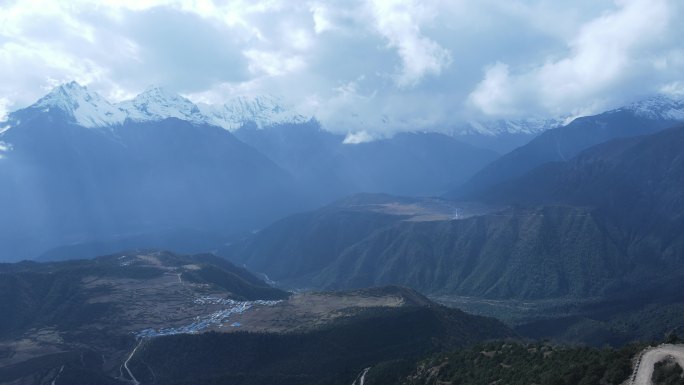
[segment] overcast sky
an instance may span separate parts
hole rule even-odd
[[[236,95],[253,96],[266,93],[279,95],[302,113],[315,115],[330,129],[388,130],[452,125],[461,120],[583,114],[599,111],[654,92],[684,93],[684,0],[530,0],[320,1],[124,0],[14,1],[0,0],[0,113],[29,105],[54,86],[73,79],[113,101],[131,97],[153,83],[188,96],[192,101],[217,103]]]

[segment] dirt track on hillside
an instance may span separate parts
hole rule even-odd
[[[643,352],[637,368],[630,384],[637,385],[652,385],[651,379],[654,369],[654,364],[669,357],[674,358],[680,366],[684,368],[684,345],[678,345],[664,344],[654,348],[650,348]]]

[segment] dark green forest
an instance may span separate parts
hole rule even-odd
[[[644,346],[633,344],[620,349],[560,346],[547,343],[489,342],[450,353],[437,354],[420,362],[407,372],[407,365],[384,366],[370,372],[367,383],[374,385],[389,384],[390,373],[394,371],[402,378],[398,383],[405,385],[434,385],[447,383],[455,385],[486,385],[495,384],[518,385],[540,384],[549,385],[618,385],[627,379],[632,371],[631,360]]]

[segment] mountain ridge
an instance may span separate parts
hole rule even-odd
[[[132,99],[112,104],[96,92],[90,91],[86,87],[72,81],[58,86],[26,109],[43,110],[58,108],[71,115],[76,123],[89,128],[100,128],[121,125],[127,118],[137,122],[161,120],[165,118],[174,117],[200,124],[211,124],[232,131],[252,122],[261,128],[277,124],[293,124],[304,123],[316,117],[306,116],[292,109],[278,96],[268,94],[254,97],[236,96],[221,104],[194,103],[184,97],[168,91],[161,87],[149,87]],[[473,143],[485,143],[499,136],[509,136],[514,143],[526,140],[556,127],[561,127],[567,125],[567,118],[561,117],[556,118],[532,117],[533,118],[469,121],[452,129],[450,135]],[[641,100],[607,112],[618,111],[630,111],[641,117],[652,119],[657,118],[684,119],[684,103],[681,99],[664,95],[659,95]],[[18,110],[10,114],[10,118],[17,115]],[[509,148],[500,144],[493,147]]]
[[[255,384],[350,384],[361,370],[384,360],[418,358],[427,353],[491,339],[513,338],[517,335],[501,322],[492,318],[472,315],[436,304],[412,289],[394,286],[343,292],[312,292],[288,293],[269,286],[244,269],[212,255],[183,256],[156,250],[134,250],[93,259],[48,263],[25,262],[0,265],[0,304],[5,311],[0,314],[0,382],[29,384],[58,382],[73,384],[182,383],[203,384],[230,383]]]
[[[618,138],[645,135],[673,126],[684,120],[684,98],[663,96],[662,95],[644,99],[622,107],[591,116],[579,117],[568,124],[547,130],[525,144],[505,154],[482,169],[461,186],[446,195],[458,199],[470,199],[499,183],[518,177],[545,163],[569,160],[582,151],[592,146]]]
[[[132,99],[113,104],[97,93],[73,81],[55,87],[31,106],[9,113],[9,121],[17,120],[28,111],[37,111],[48,112],[55,109],[59,109],[76,124],[88,128],[104,128],[120,126],[127,120],[136,122],[159,121],[169,118],[177,118],[197,124],[210,124],[232,131],[247,123],[254,122],[260,127],[283,123],[300,123],[310,120],[301,115],[291,111],[282,104],[282,100],[272,95],[252,98],[236,97],[221,105],[197,104],[182,96],[158,86],[150,86]]]
[[[684,127],[680,126],[644,136],[617,140],[590,148],[570,162],[550,163],[506,184],[497,185],[478,197],[486,204],[497,204],[501,209],[453,219],[418,221],[380,213],[375,210],[362,211],[333,206],[282,220],[276,225],[263,230],[247,243],[235,245],[229,257],[290,287],[309,285],[319,288],[335,289],[387,284],[403,284],[430,294],[470,296],[494,299],[512,299],[587,298],[617,295],[629,291],[637,293],[663,280],[684,277],[681,263],[684,252],[684,202],[681,198],[684,170],[681,149],[684,145]],[[353,216],[355,233],[338,233],[335,224],[343,223]],[[318,254],[320,264],[313,266],[302,256]],[[332,239],[333,234],[341,238],[317,244],[315,239]],[[381,214],[386,220],[379,225],[374,222]]]
[[[65,120],[59,111],[22,116],[22,122],[4,133],[2,139],[13,146],[0,161],[0,175],[4,188],[0,190],[0,207],[6,220],[0,222],[0,236],[3,240],[2,257],[11,260],[34,257],[54,248],[66,245],[172,232],[182,236],[181,228],[193,230],[185,233],[193,237],[207,231],[224,239],[234,231],[246,232],[259,227],[300,206],[301,202],[291,176],[263,155],[220,127],[195,124],[174,118],[158,122],[135,122],[128,120],[114,130],[87,129]],[[144,242],[127,243],[125,247],[145,247]],[[216,246],[205,248],[184,251],[207,251]],[[162,242],[153,245],[166,248],[169,243]]]

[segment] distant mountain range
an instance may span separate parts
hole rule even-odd
[[[237,235],[263,227],[279,217],[318,206],[348,194],[365,191],[423,195],[440,194],[456,186],[496,157],[495,153],[465,144],[445,135],[428,133],[404,134],[370,143],[344,144],[344,136],[323,131],[317,121],[272,120],[283,116],[282,110],[260,98],[253,107],[243,100],[235,109],[249,116],[234,115],[224,106],[225,118],[250,120],[231,132],[215,124],[187,99],[153,87],[132,100],[115,105],[73,82],[58,87],[33,105],[11,114],[0,135],[0,177],[4,187],[0,193],[0,209],[6,219],[0,223],[0,259],[34,258],[43,255],[48,259],[90,256],[135,247],[173,248],[182,252],[212,251]]]
[[[451,193],[450,196],[461,199],[468,199],[497,184],[523,175],[544,163],[569,160],[583,150],[600,143],[617,138],[642,135],[652,133],[674,125],[684,120],[684,99],[661,96],[656,96],[627,106],[592,116],[577,118],[567,125],[549,129],[527,143],[502,156],[478,172],[466,183]]]
[[[497,157],[495,152],[478,148],[459,141],[453,137],[437,133],[399,133],[390,138],[354,144],[345,143],[345,136],[324,131],[316,120],[303,124],[278,125],[259,129],[253,126],[245,126],[233,132],[235,136],[264,154],[293,175],[300,183],[304,184],[318,202],[325,203],[352,193],[363,192],[388,193],[406,195],[439,195],[462,183],[477,171]]]
[[[607,238],[604,222],[585,209],[558,207],[496,210],[455,220],[409,220],[400,210],[393,214],[373,209],[373,205],[355,205],[330,206],[316,211],[286,218],[261,231],[245,242],[233,245],[224,252],[231,260],[253,271],[263,273],[284,287],[318,289],[345,289],[387,284],[403,284],[429,294],[446,294],[490,298],[542,299],[564,297],[581,298],[603,294],[605,290],[623,278],[615,269],[615,261],[620,259],[619,246]],[[395,198],[387,197],[382,206],[406,206]],[[569,239],[583,239],[575,243]]]
[[[222,244],[229,235],[257,228],[279,217],[305,207],[290,175],[264,156],[222,128],[170,118],[157,122],[136,122],[129,120],[115,127],[87,128],[74,123],[63,109],[42,110],[32,107],[14,114],[13,127],[2,134],[2,141],[11,147],[0,162],[0,211],[4,214],[0,226],[0,260],[35,257],[55,247],[96,242],[120,244],[103,249],[85,248],[91,252],[111,252],[122,247],[165,246],[170,244],[149,245],[149,238],[168,239],[167,233],[184,235],[185,242],[175,239],[176,246],[195,244],[194,238],[213,239],[218,243],[204,245],[203,251]],[[144,243],[129,242],[133,238]],[[71,257],[88,256],[77,253]]]
[[[70,82],[57,87],[27,109],[46,112],[52,109],[58,109],[64,112],[74,123],[87,128],[107,127],[121,125],[127,120],[135,122],[162,121],[167,118],[176,118],[197,124],[215,125],[230,130],[238,128],[244,124],[252,122],[260,126],[265,126],[282,123],[301,123],[310,119],[290,111],[284,107],[279,99],[273,96],[267,96],[250,99],[242,97],[234,99],[223,105],[197,105],[183,97],[159,87],[150,87],[133,99],[114,104],[108,101],[97,93],[91,91],[75,82]]]
[[[313,119],[296,112],[285,104],[281,98],[273,95],[267,95],[250,98],[246,97],[235,97],[220,105],[202,103],[196,104],[179,95],[157,86],[149,87],[132,99],[116,103],[111,103],[96,92],[90,90],[74,81],[58,86],[30,107],[45,111],[56,108],[66,112],[72,117],[75,123],[87,128],[114,126],[122,124],[128,119],[136,122],[157,121],[172,117],[195,123],[216,125],[232,131],[250,123],[260,128],[286,123],[303,123]],[[472,121],[454,130],[455,136],[482,135],[492,137],[509,134],[520,135],[536,135],[548,129],[562,124],[562,119],[548,119],[539,118],[535,119]]]
[[[566,119],[560,118],[529,118],[527,119],[507,120],[503,119],[493,120],[471,121],[458,128],[454,129],[453,133],[455,136],[482,135],[492,137],[504,135],[537,135],[549,129],[564,125]]]
[[[450,130],[450,135],[461,141],[478,147],[492,150],[501,154],[505,154],[518,147],[524,145],[540,134],[548,130],[567,124],[567,118],[530,118],[526,119],[517,119],[509,120],[503,119],[493,120],[471,121],[457,125]]]
[[[188,99],[157,86],[149,87],[132,99],[116,103],[111,103],[96,92],[90,90],[74,81],[58,86],[30,107],[45,111],[55,108],[65,111],[77,124],[88,128],[113,126],[121,124],[128,119],[138,122],[149,121],[157,121],[172,117],[196,123],[215,125],[232,131],[250,123],[260,128],[281,124],[294,124],[303,123],[315,118],[298,112],[286,104],[281,97],[269,94],[252,97],[239,96],[231,98],[222,104],[193,103]],[[516,119],[472,120],[456,125],[448,130],[451,135],[471,144],[480,143],[481,147],[490,148],[485,144],[497,137],[504,137],[510,142],[526,141],[550,129],[565,126],[568,122],[568,117],[537,117]],[[684,109],[680,98],[660,96],[642,100],[610,112],[628,111],[640,117],[653,120],[684,120]],[[510,147],[502,142],[497,146]]]
[[[568,162],[549,163],[519,178],[502,183],[472,198],[493,206],[448,220],[416,220],[407,215],[418,203],[390,197],[372,198],[371,202],[349,201],[284,219],[225,251],[234,261],[290,287],[349,288],[386,284],[404,284],[428,293],[449,294],[499,299],[602,298],[659,289],[664,293],[676,289],[684,274],[681,263],[684,255],[684,203],[681,192],[684,188],[684,163],[680,152],[684,145],[684,127],[676,127],[647,136],[619,139],[592,147]],[[466,212],[465,203],[452,202],[456,211]]]
[[[666,127],[682,117],[683,103],[663,96],[544,131],[546,126],[560,124],[558,120],[531,119],[517,122],[500,121],[452,136],[429,132],[399,133],[389,138],[350,143],[347,136],[328,132],[314,119],[305,118],[285,107],[277,98],[236,99],[222,106],[197,105],[183,97],[160,88],[150,88],[131,100],[114,104],[74,82],[59,86],[31,106],[11,113],[7,122],[0,124],[0,177],[4,187],[0,193],[0,210],[7,220],[0,222],[0,259],[84,257],[129,248],[149,246],[191,252],[218,250],[241,235],[262,228],[280,217],[322,205],[351,194],[363,192],[416,196],[447,196],[475,201],[490,187],[522,175],[545,162],[567,160],[589,146],[614,138],[653,132]],[[526,140],[542,131],[533,141],[497,159],[498,153],[466,143],[476,137],[507,141]]]
[[[234,97],[222,104],[194,103],[183,97],[160,87],[149,87],[132,99],[113,104],[97,93],[75,82],[68,82],[57,87],[29,108],[45,111],[56,108],[66,112],[73,122],[87,128],[105,127],[121,125],[128,119],[135,122],[158,121],[172,117],[198,124],[206,124],[218,126],[231,131],[249,124],[254,124],[260,128],[281,124],[295,124],[304,123],[316,118],[299,113],[285,103],[282,98],[272,95],[249,97],[240,96]],[[471,121],[451,129],[451,134],[460,140],[480,147],[505,152],[546,130],[563,124],[563,119],[543,118],[530,118],[532,119]]]

